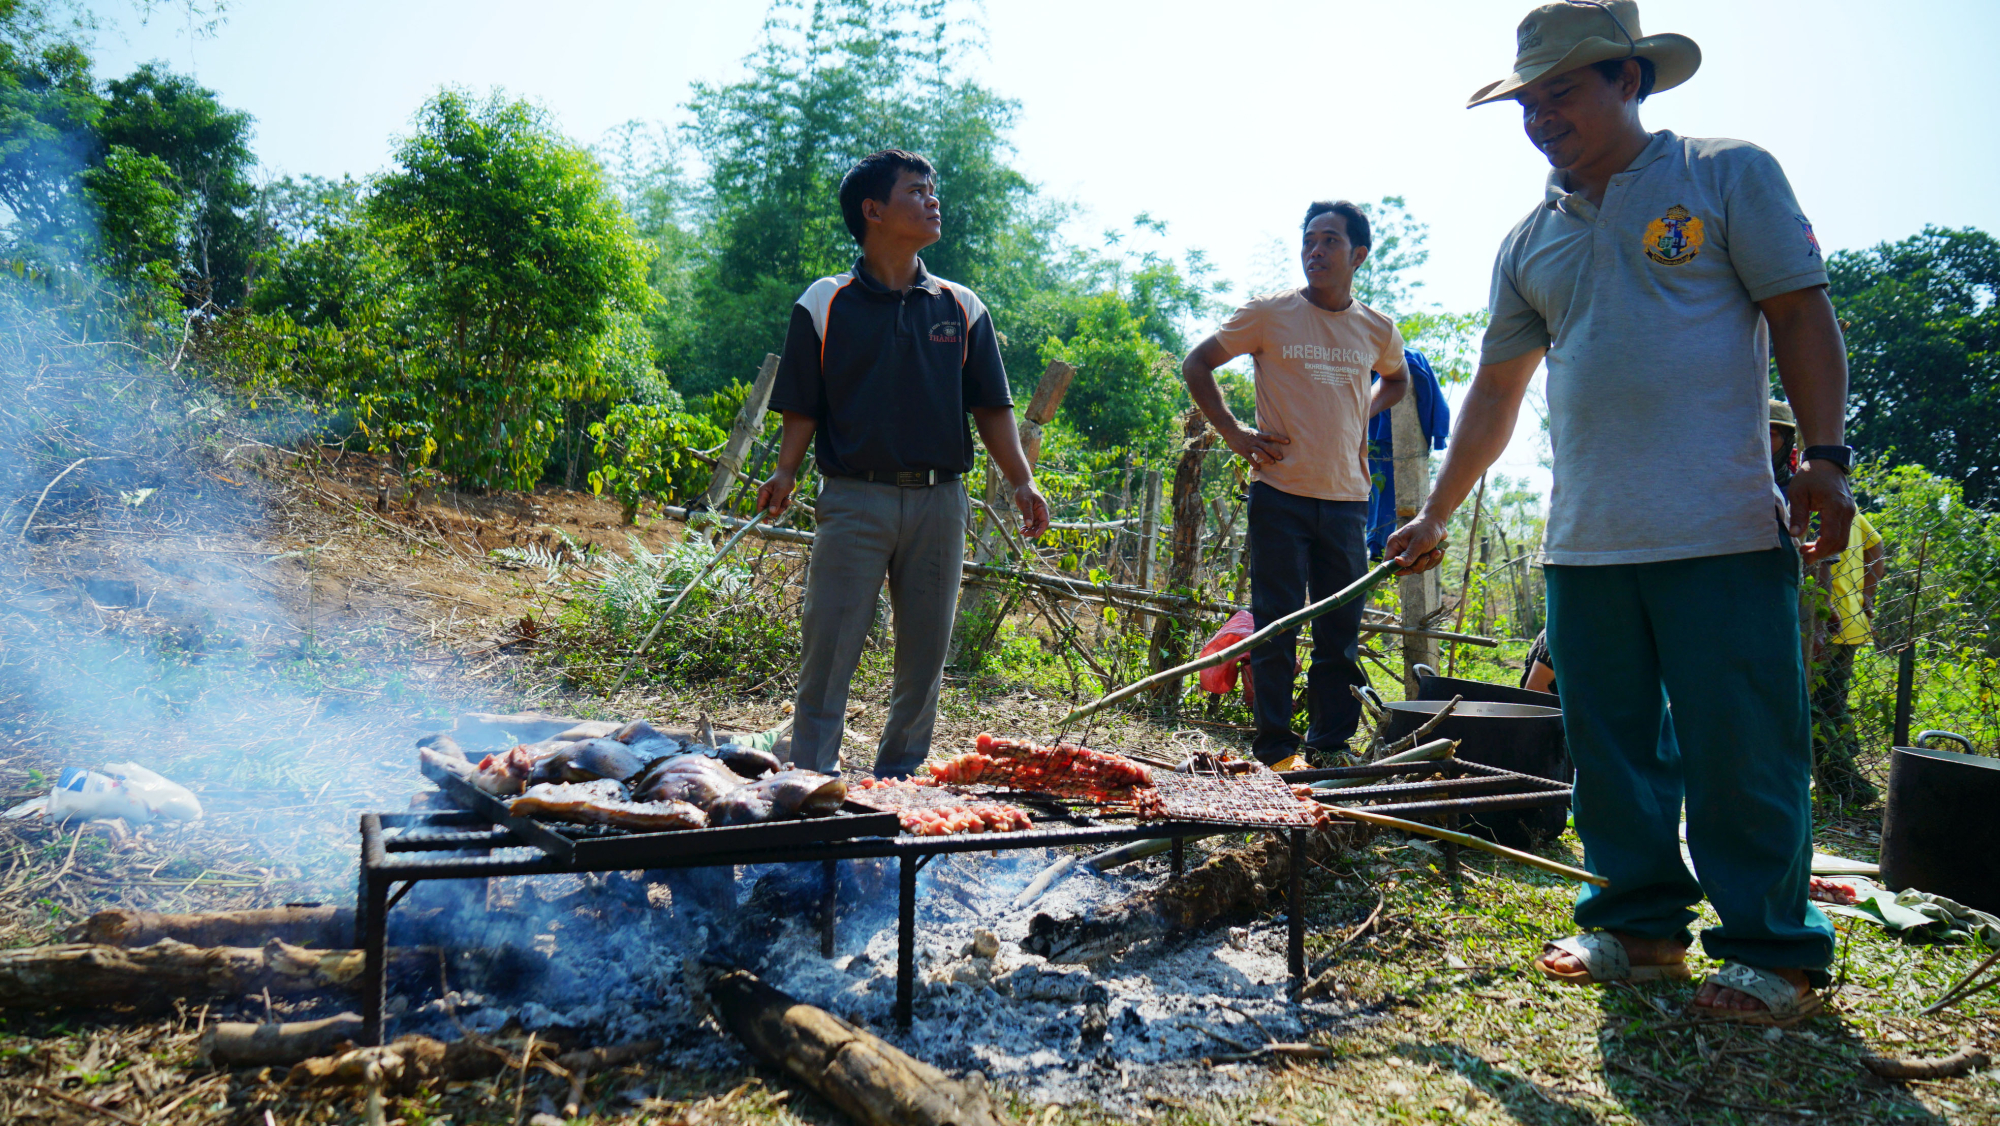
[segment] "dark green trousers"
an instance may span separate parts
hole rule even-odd
[[[1701,934],[1708,955],[1760,967],[1820,969],[1832,960],[1834,934],[1826,917],[1809,903],[1811,738],[1799,641],[1797,556],[1788,545],[1769,551],[1640,564],[1547,567],[1548,637],[1562,700],[1566,738],[1576,767],[1573,817],[1588,869],[1611,880],[1607,888],[1585,886],[1574,911],[1580,926],[1686,941],[1695,903],[1707,896],[1722,924]],[[1695,878],[1681,858],[1677,832],[1684,802]]]

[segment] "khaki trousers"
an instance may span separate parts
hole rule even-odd
[[[968,504],[962,481],[912,489],[831,476],[826,478],[816,503],[817,523],[803,614],[803,655],[792,742],[794,763],[801,768],[827,772],[836,770],[850,683],[871,626],[884,577],[888,580],[895,638],[893,687],[889,714],[878,745],[875,774],[885,777],[907,776],[923,763],[929,752],[944,664],[947,658],[961,578]]]

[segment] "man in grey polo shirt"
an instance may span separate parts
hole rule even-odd
[[[1469,103],[1518,102],[1528,138],[1551,163],[1545,198],[1504,239],[1493,272],[1490,322],[1478,371],[1436,486],[1419,516],[1389,538],[1387,553],[1421,569],[1441,560],[1445,521],[1508,443],[1524,392],[1545,356],[1555,479],[1547,529],[1548,637],[1577,773],[1573,817],[1589,866],[1610,884],[1582,891],[1574,915],[1585,933],[1547,945],[1535,964],[1546,975],[1574,983],[1683,977],[1694,904],[1706,895],[1722,924],[1702,932],[1704,950],[1728,963],[1695,997],[1700,1015],[1757,1022],[1786,1021],[1816,1010],[1834,942],[1828,921],[1808,903],[1810,739],[1798,635],[1798,567],[1844,546],[1854,507],[1844,478],[1851,453],[1841,444],[1846,378],[1844,349],[1816,239],[1775,159],[1747,142],[1646,132],[1638,117],[1645,96],[1685,82],[1700,64],[1699,48],[1683,35],[1643,36],[1635,3],[1544,3],[1519,24],[1514,74],[1477,92]],[[1784,492],[1775,487],[1767,450],[1767,364],[1774,353],[1808,458]],[[1683,801],[1698,879],[1682,862],[1676,837]],[[1816,513],[1818,539],[1799,545]]]

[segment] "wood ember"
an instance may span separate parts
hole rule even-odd
[[[362,950],[312,950],[275,940],[261,948],[199,947],[169,939],[136,950],[97,944],[65,944],[0,951],[0,1008],[96,1007],[138,1005],[164,1006],[181,997],[241,996],[269,990],[273,996],[358,987],[363,969]],[[390,948],[388,971],[404,974],[437,971],[437,952],[413,948]]]
[[[960,1081],[822,1009],[801,1003],[741,969],[711,973],[705,991],[720,1021],[760,1059],[787,1072],[866,1126],[1002,1126],[1006,1121],[981,1080]]]
[[[343,948],[353,944],[354,911],[350,908],[320,907],[285,907],[270,909],[187,914],[158,913],[122,908],[100,911],[64,933],[67,941],[131,948],[149,946],[165,938],[203,947],[259,945],[275,938],[293,944]]]
[[[1199,867],[1165,886],[1140,892],[1087,917],[1060,919],[1038,913],[1031,921],[1023,949],[1058,963],[1085,963],[1100,960],[1140,942],[1202,927],[1221,918],[1252,913],[1264,907],[1271,895],[1283,889],[1290,875],[1291,853],[1288,839],[1271,835],[1249,846],[1221,851]],[[1316,831],[1308,835],[1307,858],[1324,859],[1336,850],[1334,834]]]

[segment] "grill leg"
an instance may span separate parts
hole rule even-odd
[[[1446,840],[1445,845],[1445,868],[1453,903],[1463,903],[1463,890],[1461,876],[1461,866],[1460,845],[1455,841]],[[1444,819],[1446,828],[1456,831],[1461,827],[1461,817],[1456,811],[1447,813]]]
[[[364,954],[364,966],[361,984],[363,1025],[360,1039],[363,1046],[379,1046],[383,1041],[383,1021],[386,998],[386,921],[388,893],[391,881],[373,872],[364,870],[362,880],[362,903],[356,925]]]
[[[1291,864],[1288,892],[1288,966],[1291,982],[1291,995],[1296,1000],[1305,983],[1305,936],[1303,870],[1306,860],[1306,830],[1293,828],[1290,832]]]
[[[1185,873],[1185,838],[1175,836],[1172,840],[1171,851],[1171,875],[1177,879]]]
[[[838,874],[836,860],[822,861],[823,891],[821,905],[821,953],[823,958],[832,958],[835,952],[836,942],[835,914],[837,902]]]
[[[913,1017],[914,973],[914,917],[917,869],[917,857],[906,853],[899,858],[897,995],[894,1012],[895,1021],[901,1029],[909,1030]]]

